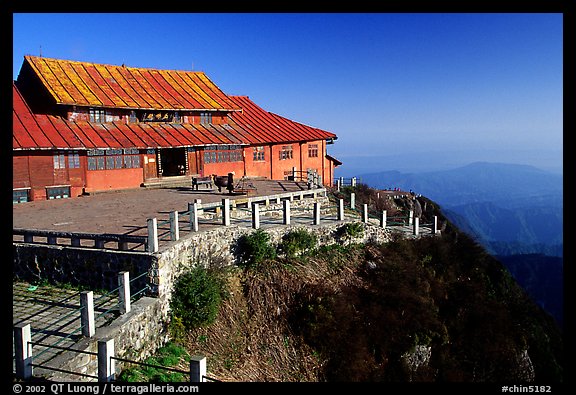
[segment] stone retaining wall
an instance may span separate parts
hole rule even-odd
[[[20,280],[48,279],[52,282],[61,282],[92,287],[94,289],[115,289],[117,285],[117,274],[122,271],[129,271],[131,278],[146,272],[141,281],[149,284],[151,293],[155,298],[144,297],[134,303],[130,312],[121,316],[108,326],[99,328],[94,337],[80,341],[74,346],[79,350],[97,352],[97,341],[114,337],[116,357],[140,361],[149,356],[168,341],[169,304],[173,286],[178,277],[187,270],[198,265],[206,267],[232,265],[236,264],[235,247],[240,237],[255,231],[251,227],[239,226],[220,226],[212,229],[189,234],[180,240],[170,243],[156,253],[86,249],[76,247],[14,243],[14,277]],[[326,222],[318,225],[294,225],[263,228],[270,236],[271,243],[277,245],[285,234],[298,229],[304,229],[316,235],[319,245],[356,242],[386,242],[390,240],[390,230],[361,223],[364,230],[362,238],[342,240],[339,229],[351,220]],[[58,362],[60,369],[77,371],[83,374],[96,375],[97,363],[95,356],[67,351]],[[312,207],[315,202],[326,197],[293,202],[297,208]],[[51,380],[78,380],[78,376],[73,376],[60,373],[51,373]],[[120,373],[122,364],[117,362],[116,369]],[[267,209],[275,208],[273,203]]]
[[[92,338],[85,338],[75,344],[72,349],[79,351],[71,351],[61,354],[50,362],[49,366],[62,370],[76,372],[84,375],[97,376],[98,372],[97,356],[85,353],[98,353],[98,341],[114,338],[115,357],[137,361],[141,361],[154,354],[157,349],[165,344],[170,339],[167,327],[168,318],[165,314],[161,300],[157,298],[143,297],[133,304],[130,312],[122,315],[109,325],[98,329]],[[35,368],[34,376],[40,376],[55,381],[98,381],[91,378],[47,369]],[[126,364],[121,361],[115,361],[115,371],[118,376]]]

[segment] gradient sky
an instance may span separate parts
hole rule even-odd
[[[406,156],[460,154],[463,162],[481,160],[528,164],[546,168],[562,168],[563,120],[563,15],[559,13],[465,13],[297,13],[133,14],[15,13],[13,17],[13,78],[17,77],[26,54],[63,59],[150,68],[204,71],[226,94],[247,95],[260,107],[296,121],[336,133],[338,139],[328,152],[345,162],[347,157],[386,155]]]

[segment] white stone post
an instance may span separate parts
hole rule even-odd
[[[16,378],[23,379],[28,379],[33,376],[32,355],[31,332],[30,324],[16,324],[13,329],[14,339],[15,366],[16,370]]]
[[[315,202],[314,205],[314,225],[319,225],[320,223],[320,204],[319,202]]]
[[[223,225],[225,226],[229,226],[230,224],[230,200],[227,198],[223,199],[222,200],[223,210],[222,214],[223,216]]]
[[[131,299],[130,285],[130,277],[128,271],[123,271],[118,274],[119,294],[119,309],[121,314],[129,313],[131,309],[131,304],[130,297]]]
[[[178,211],[171,211],[169,215],[170,225],[170,237],[171,241],[175,241],[179,240],[179,226],[178,215]]]
[[[341,180],[339,179],[337,179],[336,182],[337,191],[340,191],[341,187]]]
[[[363,204],[363,217],[362,221],[365,223],[368,223],[368,204]]]
[[[190,359],[190,382],[204,382],[204,378],[206,375],[206,358],[201,356],[192,356]]]
[[[98,340],[98,351],[97,355],[98,361],[98,382],[107,382],[114,381],[115,377],[115,360],[112,358],[115,357],[114,338],[103,340]]]
[[[193,202],[198,204],[198,210],[201,210],[202,206],[202,199],[199,198],[195,198]]]
[[[199,203],[194,202],[196,203],[188,203],[188,209],[190,217],[190,230],[196,232],[198,231],[198,207]]]
[[[344,219],[344,201],[343,199],[339,199],[338,212],[338,219],[339,221],[343,221]]]
[[[419,218],[417,217],[415,217],[413,223],[413,234],[417,236],[419,233]]]
[[[158,250],[158,238],[157,219],[155,218],[149,218],[148,220],[147,218],[148,238],[148,246],[147,248],[148,252],[157,252]]]
[[[433,221],[433,225],[432,232],[433,234],[437,234],[438,232],[438,220],[437,216],[434,216]]]
[[[380,220],[380,224],[381,228],[386,228],[387,216],[387,210],[383,210],[381,214]]]
[[[285,200],[283,203],[283,224],[286,225],[290,225],[291,221],[291,209],[290,202],[289,200]]]
[[[260,227],[260,221],[259,204],[257,203],[253,203],[252,206],[252,228],[255,229],[259,229]]]
[[[414,212],[415,211],[411,210],[409,212],[408,225],[412,225],[413,224]]]
[[[351,193],[350,196],[350,208],[353,210],[355,210],[355,193]]]
[[[355,181],[357,181],[356,177],[352,177],[351,180],[351,186],[354,187],[355,187],[357,182]]]
[[[94,305],[93,300],[93,291],[84,291],[80,293],[81,316],[81,320],[82,334],[87,337],[91,337],[94,336],[95,332]]]
[[[297,181],[296,176],[297,178],[297,168],[295,167],[293,167],[292,170],[293,181]]]

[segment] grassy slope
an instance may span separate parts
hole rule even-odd
[[[210,374],[224,381],[495,381],[522,379],[525,372],[519,368],[518,355],[527,348],[534,368],[537,382],[562,382],[562,338],[551,318],[529,299],[504,268],[467,236],[449,232],[441,238],[424,238],[414,241],[400,240],[382,245],[331,248],[299,260],[276,259],[258,267],[244,270],[236,268],[229,273],[230,294],[221,307],[217,321],[209,327],[191,331],[185,341],[190,354],[206,354]],[[413,370],[403,362],[401,355],[414,349],[415,344],[432,346],[430,363]]]

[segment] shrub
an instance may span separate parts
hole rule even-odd
[[[276,249],[270,242],[270,237],[264,230],[259,229],[250,234],[241,236],[238,241],[237,247],[241,265],[248,267],[257,265],[268,259],[276,259]]]
[[[317,241],[317,238],[314,234],[310,233],[304,229],[298,229],[290,232],[284,235],[278,249],[287,257],[293,258],[299,256],[305,255],[315,249]]]
[[[337,231],[337,236],[341,238],[361,238],[364,234],[364,228],[362,224],[358,222],[352,222],[342,225]]]
[[[163,369],[165,367],[172,368],[176,366],[182,361],[189,361],[189,356],[183,347],[169,342],[166,346],[160,348],[155,355],[146,359],[144,363],[154,366],[140,365],[137,364],[122,371],[117,380],[120,382],[185,382],[188,378],[186,374]]]
[[[224,283],[214,270],[208,270],[201,267],[195,267],[189,272],[182,275],[175,284],[170,305],[173,320],[177,322],[181,320],[182,325],[187,329],[200,327],[210,325],[215,319],[217,315],[224,291]]]

